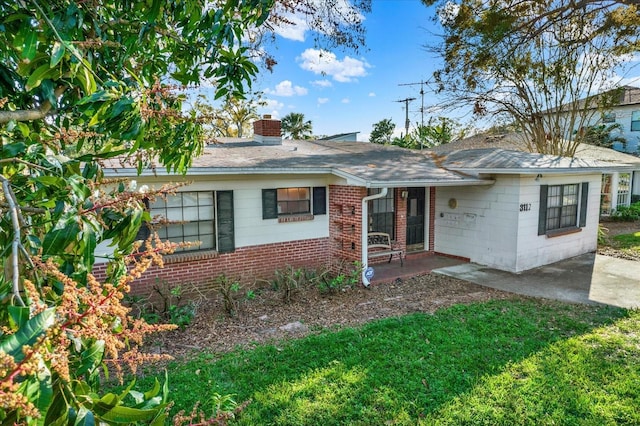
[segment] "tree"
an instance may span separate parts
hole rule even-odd
[[[244,99],[227,97],[220,108],[216,108],[208,103],[207,99],[201,95],[194,105],[198,120],[204,124],[205,139],[211,142],[215,141],[215,137],[236,137],[241,138],[251,132],[251,124],[259,117],[257,113],[257,107],[264,104],[260,98],[260,94],[255,94],[248,99]]]
[[[312,124],[310,120],[305,120],[304,114],[300,113],[290,113],[282,118],[281,123],[282,132],[286,139],[308,139],[312,134]]]
[[[634,1],[604,1],[586,0],[574,3],[555,0],[533,1],[511,0],[499,3],[464,0],[459,5],[449,2],[440,2],[437,19],[444,28],[444,44],[432,48],[443,57],[446,65],[434,75],[441,92],[448,94],[449,106],[473,105],[474,113],[480,116],[493,116],[510,115],[522,130],[530,149],[537,152],[572,156],[580,141],[580,134],[573,131],[587,125],[593,116],[611,105],[616,96],[600,96],[602,82],[609,81],[625,64],[625,54],[638,49],[640,33],[637,28],[640,20]],[[426,5],[435,4],[435,0],[422,0]]]
[[[1,424],[88,424],[137,423],[162,424],[166,416],[167,388],[158,384],[143,395],[128,388],[120,395],[98,395],[101,374],[120,370],[122,364],[136,365],[151,356],[137,352],[145,333],[164,329],[131,318],[121,302],[131,283],[151,264],[162,262],[159,254],[176,248],[159,240],[135,241],[140,225],[151,218],[144,208],[145,201],[177,189],[172,186],[149,192],[131,182],[103,179],[102,162],[117,157],[141,170],[156,163],[179,174],[187,171],[193,157],[202,151],[205,117],[185,108],[181,88],[207,83],[213,86],[216,99],[242,99],[258,69],[252,60],[258,40],[250,36],[257,31],[268,31],[279,15],[270,13],[275,1],[263,0],[168,1],[158,0],[110,2],[15,0],[0,2],[0,255],[3,267],[0,282],[0,420]],[[106,279],[99,283],[92,274],[96,245],[109,240],[113,248]],[[279,9],[295,14],[316,1],[278,0]],[[133,396],[135,406],[124,407],[124,396]],[[340,31],[328,35],[339,44]]]
[[[370,142],[374,143],[383,144],[390,144],[395,129],[395,125],[391,119],[383,119],[373,125],[373,129],[371,133],[369,138]]]
[[[579,138],[583,143],[612,149],[615,143],[620,143],[623,147],[626,146],[627,140],[620,133],[623,129],[621,123],[614,123],[609,125],[595,125],[580,129],[577,133],[580,133]]]
[[[265,23],[271,4],[260,0],[234,0],[205,7],[199,2],[116,2],[105,6],[91,2],[1,1],[0,5],[0,185],[0,256],[5,269],[0,277],[0,320],[4,327],[0,336],[0,423],[75,424],[101,422],[163,422],[168,397],[159,385],[144,396],[136,393],[136,407],[123,408],[123,395],[98,396],[101,367],[118,372],[122,363],[134,365],[150,357],[137,351],[145,333],[162,329],[131,318],[120,301],[135,278],[158,259],[157,253],[174,248],[160,241],[134,242],[142,221],[150,219],[144,209],[144,199],[154,195],[139,191],[133,183],[103,180],[101,162],[117,155],[141,168],[155,160],[168,169],[185,173],[193,155],[202,151],[201,124],[190,112],[182,112],[182,98],[175,94],[178,85],[199,84],[202,78],[213,80],[217,97],[241,97],[257,70],[241,37],[248,29]],[[96,245],[109,239],[114,249],[105,282],[98,282],[92,274]]]

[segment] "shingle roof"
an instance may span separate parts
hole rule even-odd
[[[612,164],[593,160],[580,160],[546,156],[514,150],[513,142],[505,138],[499,138],[488,142],[480,137],[470,141],[460,141],[430,150],[418,151],[363,142],[301,141],[284,140],[281,145],[268,145],[242,140],[207,146],[202,155],[194,159],[188,175],[302,174],[332,174],[345,179],[348,184],[370,187],[481,185],[491,183],[486,173],[536,173],[542,170],[552,169],[557,172],[575,173],[590,169],[602,170]],[[133,167],[122,167],[116,160],[110,160],[113,174],[124,176],[135,176],[136,172]],[[167,174],[164,170],[157,169],[157,174]],[[455,150],[459,148],[477,148],[470,150]],[[509,149],[496,148],[497,144]],[[494,145],[487,150],[487,144]],[[150,169],[144,173],[152,174]],[[478,150],[476,145],[484,147]]]

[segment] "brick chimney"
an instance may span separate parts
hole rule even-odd
[[[254,132],[253,141],[266,145],[282,145],[281,126],[281,120],[271,119],[271,115],[264,115],[264,117],[253,122]]]

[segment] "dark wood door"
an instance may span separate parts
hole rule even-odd
[[[406,236],[407,246],[415,245],[424,243],[425,206],[425,187],[416,187],[414,188],[408,188],[407,207],[407,223]]]

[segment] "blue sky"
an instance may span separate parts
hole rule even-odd
[[[405,102],[397,102],[407,98],[415,98],[409,105],[409,119],[412,127],[424,120],[442,115],[457,120],[460,124],[481,127],[470,115],[468,110],[449,111],[445,113],[434,111],[430,113],[429,107],[439,103],[428,84],[424,86],[424,118],[420,113],[422,102],[419,84],[411,86],[406,84],[430,80],[434,71],[441,67],[441,60],[424,47],[440,42],[437,33],[441,30],[433,21],[435,7],[426,8],[419,0],[372,0],[372,12],[365,16],[366,46],[359,52],[339,50],[322,53],[314,47],[313,37],[302,22],[293,27],[278,29],[276,43],[265,47],[278,62],[272,73],[262,69],[252,89],[264,92],[263,100],[267,101],[267,106],[259,108],[259,114],[270,114],[275,118],[281,118],[292,112],[301,113],[312,122],[314,135],[329,135],[359,131],[358,140],[367,141],[374,124],[384,119],[391,119],[396,126],[396,137],[405,129]],[[640,55],[630,60],[637,65],[632,75],[619,76],[618,84],[640,85],[639,71]]]
[[[291,31],[281,31],[275,45],[268,48],[278,62],[272,74],[263,70],[254,85],[254,90],[263,91],[267,106],[259,109],[259,114],[271,114],[276,118],[281,118],[291,112],[301,113],[312,122],[314,135],[328,135],[350,132],[359,132],[358,140],[368,140],[373,124],[389,117],[396,125],[397,134],[404,130],[405,114],[404,104],[397,100],[416,97],[409,105],[409,118],[413,125],[421,120],[420,109],[421,105],[420,86],[400,86],[400,84],[427,81],[440,61],[424,49],[424,45],[435,40],[432,33],[438,31],[431,19],[435,9],[426,7],[418,0],[372,0],[372,13],[365,16],[367,46],[359,52],[345,51],[326,52],[321,59],[318,50],[314,48],[311,34],[307,32],[303,34],[300,27]],[[433,96],[425,88],[425,108],[434,102]],[[425,113],[425,121],[430,117]]]

